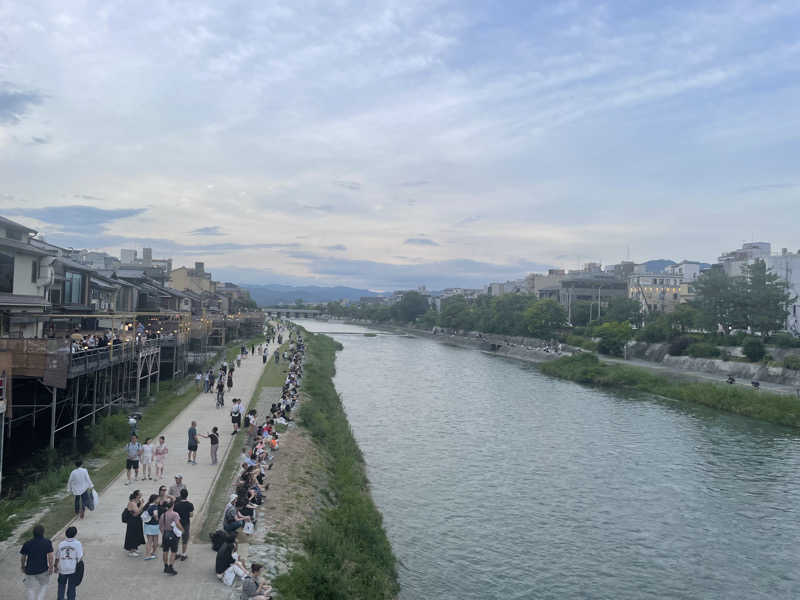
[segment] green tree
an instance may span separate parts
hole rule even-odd
[[[632,324],[639,324],[642,320],[642,308],[639,301],[631,298],[623,297],[616,297],[609,300],[608,305],[604,312],[601,316],[604,321],[628,322]]]
[[[302,298],[299,298],[295,300],[295,305],[296,307],[301,308],[304,306],[304,302]]]
[[[439,313],[434,308],[430,308],[428,311],[418,318],[418,322],[427,328],[432,328],[438,324]]]
[[[414,291],[403,292],[403,298],[393,305],[390,310],[392,318],[398,321],[406,323],[413,322],[428,311],[429,305],[428,299],[418,292]]]
[[[488,326],[486,330],[491,333],[510,335],[526,335],[525,312],[532,303],[532,297],[521,294],[507,294],[502,296],[491,298],[489,303],[490,313]]]
[[[463,295],[457,295],[446,298],[442,301],[441,308],[441,312],[439,316],[439,322],[442,327],[458,330],[464,330],[468,331],[474,329],[474,314]]]
[[[753,264],[743,266],[743,275],[740,288],[743,297],[739,304],[744,307],[746,314],[745,324],[764,337],[768,336],[771,332],[784,329],[790,306],[794,299],[788,288],[787,283],[780,278],[778,274],[768,270],[765,261],[758,259]]]
[[[552,336],[556,330],[566,327],[567,323],[567,311],[557,302],[550,299],[543,299],[532,304],[525,310],[524,317],[524,322],[528,332],[535,337],[546,339]]]
[[[702,273],[695,282],[696,297],[693,305],[699,310],[700,324],[705,328],[715,332],[721,326],[726,335],[730,333],[731,329],[737,325],[737,306],[740,296],[740,291],[734,281],[722,270],[718,268],[712,268]]]
[[[616,356],[623,356],[625,345],[633,337],[633,331],[629,323],[625,322],[607,322],[594,329],[595,336],[600,338],[598,345],[598,351],[604,354]]]
[[[748,338],[744,343],[742,349],[745,356],[752,362],[757,362],[763,359],[766,353],[765,346],[761,340],[754,338]]]
[[[674,311],[667,316],[671,328],[683,333],[697,326],[700,320],[700,315],[698,309],[686,303],[683,303],[676,306]]]

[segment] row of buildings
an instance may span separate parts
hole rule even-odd
[[[694,284],[703,271],[712,268],[721,269],[731,277],[740,276],[744,266],[763,259],[767,267],[787,283],[793,296],[800,298],[800,251],[793,253],[784,248],[780,253],[772,253],[771,243],[763,242],[744,243],[739,249],[723,253],[714,264],[685,260],[678,263],[668,260],[660,260],[638,263],[627,261],[603,267],[600,263],[591,262],[576,270],[551,269],[546,273],[533,273],[522,279],[503,282],[493,282],[482,288],[450,288],[435,292],[428,292],[423,285],[416,290],[428,298],[431,305],[441,311],[441,303],[449,297],[462,296],[469,300],[474,300],[481,296],[497,297],[509,294],[525,294],[557,301],[567,309],[570,320],[575,302],[588,302],[599,316],[613,298],[628,298],[638,301],[644,313],[670,313],[680,304],[689,302],[695,298]],[[800,301],[790,306],[786,329],[800,335]],[[391,304],[401,299],[404,292],[395,292],[391,296],[361,298],[361,304]]]
[[[53,338],[72,333],[77,328],[86,327],[86,319],[93,316],[106,322],[118,321],[109,315],[124,315],[166,313],[182,314],[188,319],[205,315],[229,315],[255,306],[247,291],[232,283],[214,281],[201,262],[196,262],[193,267],[172,268],[172,259],[153,259],[151,248],[144,248],[140,259],[136,250],[122,249],[119,258],[100,252],[64,248],[45,242],[34,230],[0,216],[0,338]]]

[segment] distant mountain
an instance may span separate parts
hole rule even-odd
[[[243,284],[242,287],[248,290],[251,296],[259,306],[274,306],[284,304],[294,304],[297,299],[301,299],[306,303],[322,303],[341,300],[356,301],[362,297],[371,296],[381,296],[382,294],[367,290],[340,286],[334,287],[310,286],[294,286],[274,284],[263,285]]]
[[[675,261],[666,259],[659,259],[655,260],[652,260],[642,263],[646,268],[646,272],[651,273],[660,273],[664,271],[667,267],[677,264]]]

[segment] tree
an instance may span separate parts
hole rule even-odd
[[[556,330],[563,328],[567,325],[567,314],[565,309],[556,301],[549,299],[544,299],[531,304],[526,310],[524,314],[524,319],[525,325],[529,333],[535,337],[546,339],[552,336]]]
[[[301,308],[304,306],[304,302],[302,298],[299,298],[295,300],[295,305],[296,307]]]
[[[716,331],[721,326],[727,336],[737,323],[737,301],[740,294],[734,281],[722,270],[718,268],[712,268],[702,273],[694,283],[696,294],[694,305],[699,311],[701,324],[707,329]]]
[[[639,301],[631,298],[623,297],[616,297],[609,300],[608,305],[604,312],[601,316],[604,321],[628,322],[632,324],[639,324],[642,320],[642,308]]]
[[[766,353],[765,346],[761,340],[753,338],[748,338],[744,343],[742,349],[745,356],[752,362],[757,362],[763,359]]]
[[[418,292],[414,291],[409,291],[404,293],[402,299],[391,307],[391,315],[393,319],[402,322],[413,322],[427,311],[429,307],[428,299]]]
[[[598,351],[604,354],[618,356],[622,356],[626,343],[633,337],[633,331],[629,323],[625,322],[608,322],[601,325],[595,329],[595,335],[601,339],[598,345]]]
[[[743,275],[740,287],[741,292],[744,296],[740,303],[746,312],[746,323],[753,331],[758,332],[764,337],[768,336],[771,332],[784,329],[789,310],[789,306],[794,300],[786,282],[780,278],[778,274],[767,270],[766,263],[758,258],[753,264],[743,266]]]
[[[700,318],[699,311],[689,304],[683,303],[675,307],[675,310],[667,316],[671,327],[683,333],[697,326]]]
[[[441,312],[439,316],[439,322],[442,327],[458,330],[470,330],[474,329],[474,314],[463,295],[457,295],[446,298],[442,301],[441,308]]]
[[[532,303],[532,297],[520,294],[509,294],[491,298],[489,304],[490,314],[487,332],[509,335],[526,335],[525,312]]]
[[[419,322],[427,328],[432,328],[438,324],[439,315],[435,309],[436,308],[431,308],[418,319],[418,323]]]

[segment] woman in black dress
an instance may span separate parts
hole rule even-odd
[[[139,490],[135,490],[130,494],[127,509],[127,514],[126,531],[124,543],[124,549],[128,552],[129,556],[138,556],[138,547],[146,543],[143,531],[143,523],[140,517],[144,504]]]

